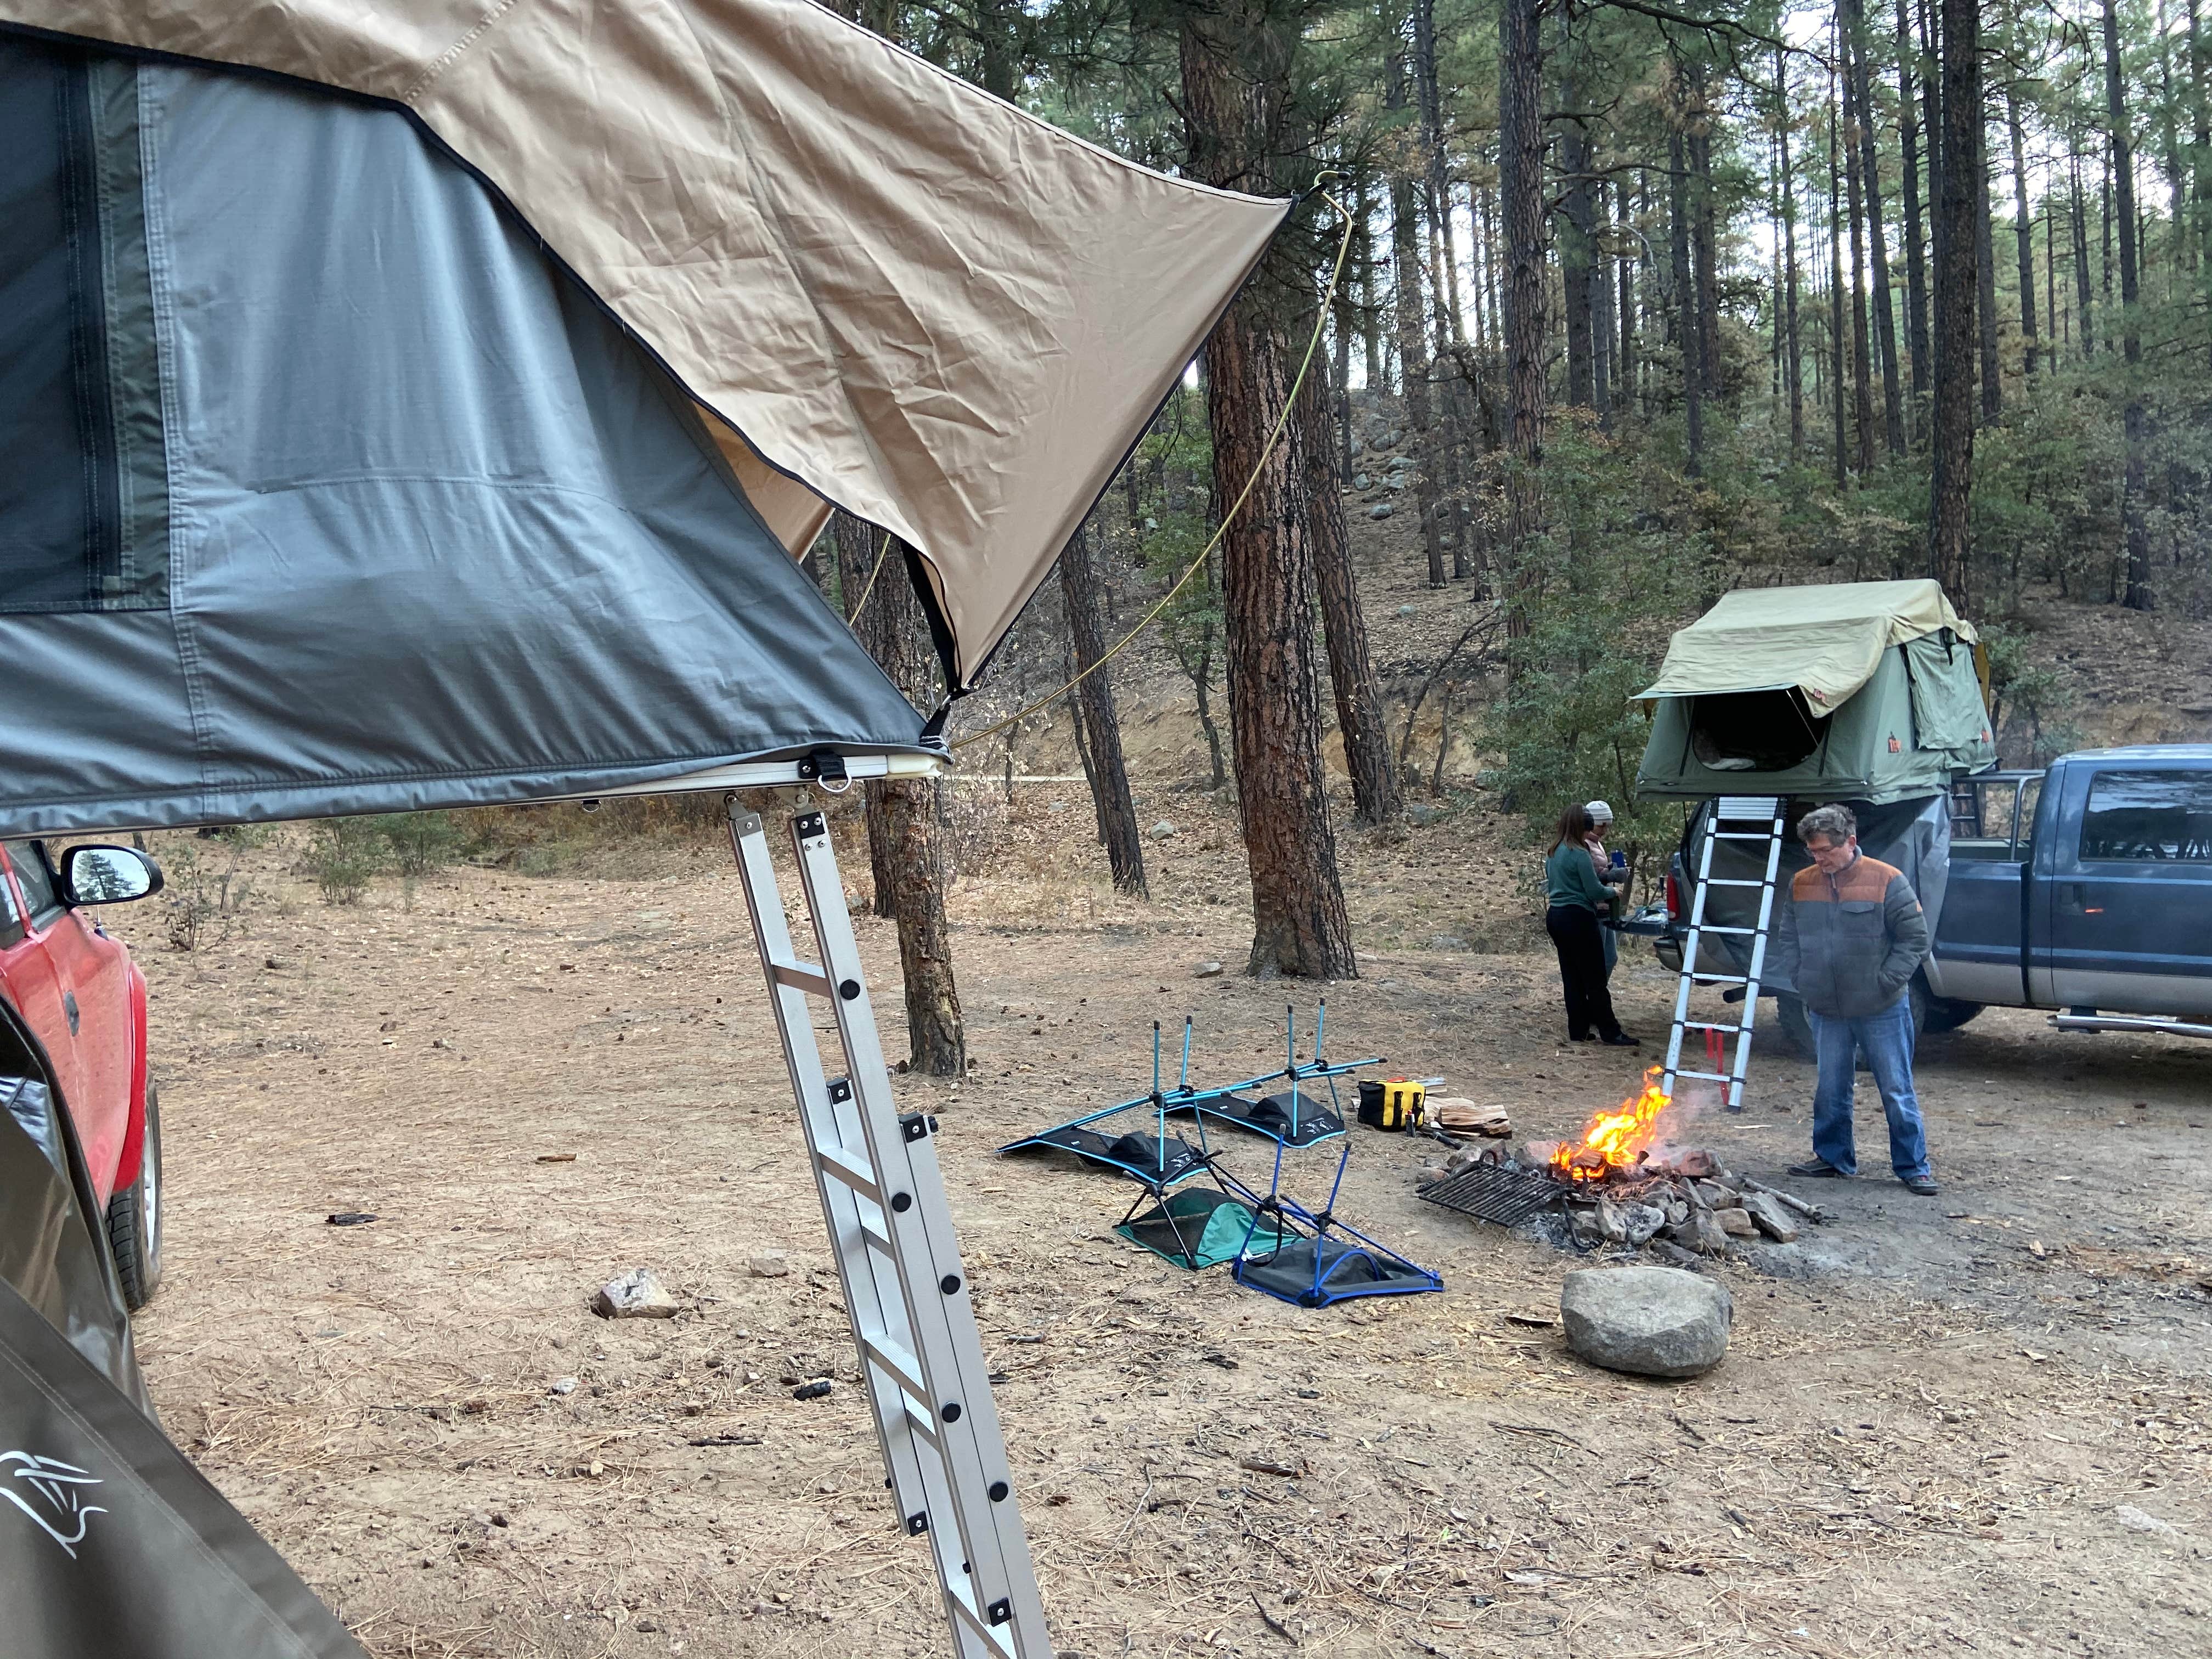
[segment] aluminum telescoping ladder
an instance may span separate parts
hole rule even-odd
[[[804,811],[791,825],[797,864],[819,954],[819,967],[796,957],[761,819],[731,798],[731,834],[878,1437],[898,1514],[908,1534],[927,1536],[959,1659],[1051,1659],[1052,1651],[932,1139],[934,1120],[896,1109],[824,815]],[[815,1033],[812,998],[827,1001],[846,1060],[843,1076],[827,1076]]]
[[[1662,1085],[1662,1091],[1673,1097],[1680,1079],[1710,1080],[1721,1085],[1727,1110],[1740,1112],[1773,907],[1784,830],[1783,800],[1766,797],[1721,797],[1713,804],[1699,860]],[[1726,926],[1705,921],[1709,893],[1715,888],[1756,888],[1759,894],[1755,927]],[[1748,937],[1747,972],[1740,975],[1705,972],[1698,964],[1702,940],[1707,933]],[[1715,877],[1711,874],[1716,845],[1722,842],[1765,842],[1764,873],[1760,878]],[[1691,1019],[1692,990],[1698,984],[1741,988],[1741,1018],[1738,1024]],[[1705,1032],[1707,1054],[1717,1055],[1717,1070],[1683,1069],[1680,1058],[1686,1032]]]

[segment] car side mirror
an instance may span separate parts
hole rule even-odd
[[[64,900],[73,907],[129,902],[148,897],[161,890],[164,876],[152,856],[125,847],[87,844],[70,848],[64,854],[59,872]]]

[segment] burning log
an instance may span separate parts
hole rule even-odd
[[[1562,1142],[1550,1163],[1555,1178],[1571,1184],[1608,1178],[1613,1172],[1637,1170],[1660,1140],[1659,1121],[1673,1100],[1659,1087],[1660,1068],[1655,1066],[1645,1072],[1643,1092],[1613,1110],[1596,1113],[1578,1141]]]

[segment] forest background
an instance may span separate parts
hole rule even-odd
[[[1017,775],[1051,731],[1073,736],[1115,885],[1141,896],[1145,849],[1125,762],[1115,678],[1171,663],[1204,734],[1209,787],[1233,798],[1252,884],[1251,974],[1350,978],[1359,971],[1335,863],[1338,817],[1389,833],[1412,788],[1439,791],[1457,722],[1483,758],[1482,781],[1534,837],[1565,800],[1609,798],[1631,845],[1671,846],[1677,817],[1633,798],[1645,718],[1632,702],[1674,629],[1734,586],[1934,575],[1987,639],[2006,763],[2034,764],[2075,741],[2063,678],[2034,642],[2030,599],[2121,608],[2186,624],[2212,614],[2212,45],[2196,0],[1840,0],[1827,7],[1625,0],[867,0],[848,15],[953,73],[1137,162],[1226,188],[1297,198],[1296,212],[1009,638],[983,693],[951,704],[896,544],[839,514],[806,564],[918,708],[942,710],[958,769]],[[967,1064],[944,903],[951,785],[915,780],[868,786],[866,822],[878,910],[897,918],[915,1067],[957,1078]],[[1387,617],[1383,674],[1363,594],[1396,560],[1445,604],[1447,625],[1405,650]]]

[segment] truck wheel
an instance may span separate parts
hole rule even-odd
[[[1960,1028],[1984,1011],[1984,1005],[1929,994],[1925,996],[1921,1030],[1927,1033],[1943,1033]]]
[[[157,1088],[149,1081],[147,1089],[145,1127],[139,1176],[131,1188],[113,1194],[106,1214],[109,1239],[127,1308],[135,1310],[146,1304],[159,1283],[161,1267],[161,1206],[165,1195],[161,1182],[161,1149]]]
[[[1777,1023],[1789,1045],[1802,1060],[1810,1063],[1817,1058],[1814,1042],[1802,1001],[1793,994],[1778,993],[1775,995]]]

